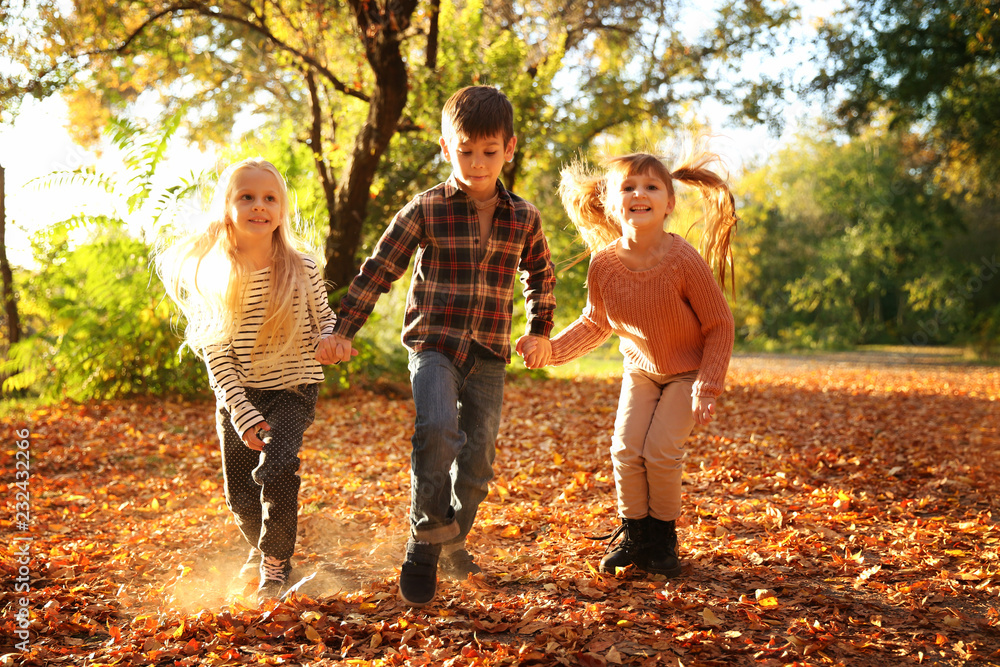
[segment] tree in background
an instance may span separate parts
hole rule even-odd
[[[740,182],[744,191],[743,222],[740,227],[742,295],[735,309],[750,345],[847,346],[868,343],[928,344],[971,343],[988,355],[1000,340],[1000,289],[994,252],[1000,233],[998,206],[1000,167],[1000,117],[994,112],[1000,102],[1000,6],[985,0],[845,0],[832,16],[819,22],[814,62],[820,71],[795,91],[805,98],[821,92],[829,106],[828,115],[809,136],[801,135]],[[778,107],[787,84],[763,79],[743,101],[748,117],[757,106],[765,113]]]
[[[0,297],[3,301],[3,312],[6,337],[1,347],[6,351],[9,345],[16,343],[20,340],[21,335],[20,318],[17,305],[17,299],[13,284],[13,275],[7,255],[5,235],[6,229],[6,218],[5,195],[6,191],[4,166],[0,165],[0,278],[1,286]]]
[[[919,127],[945,159],[940,162],[938,176],[959,193],[981,191],[997,196],[1000,175],[1000,79],[1000,6],[992,0],[846,0],[844,8],[821,28],[823,51],[819,60],[821,69],[811,88],[839,98],[835,115],[843,126],[855,134],[887,114],[892,128]]]
[[[284,120],[297,127],[296,138],[310,147],[327,214],[326,277],[341,288],[353,277],[362,248],[372,197],[406,195],[436,167],[437,114],[444,99],[459,86],[477,82],[502,84],[518,110],[518,131],[524,140],[517,159],[503,175],[514,186],[545,163],[564,158],[610,129],[644,118],[675,126],[687,104],[712,90],[744,53],[769,46],[773,33],[792,20],[795,11],[775,3],[725,2],[717,23],[702,31],[687,30],[679,17],[702,9],[695,2],[646,0],[625,3],[603,0],[461,3],[409,0],[279,0],[204,2],[137,1],[113,3],[80,0],[71,14],[62,14],[63,3],[47,0],[4,16],[10,27],[0,39],[0,46],[21,69],[3,73],[2,94],[8,101],[24,95],[70,94],[74,116],[84,133],[100,127],[110,112],[136,102],[143,93],[156,92],[169,113],[174,100],[188,104],[190,132],[198,140],[225,143],[235,122],[249,112],[272,124]],[[558,92],[551,84],[561,74],[575,90]],[[385,225],[384,214],[372,221],[379,230]]]
[[[25,334],[22,340],[12,345],[0,366],[4,394],[30,389],[45,398],[81,400],[139,394],[195,393],[205,386],[203,365],[178,358],[177,340],[170,328],[171,310],[150,264],[151,246],[142,230],[135,229],[131,219],[138,214],[156,224],[177,212],[177,202],[191,194],[197,187],[196,179],[189,178],[164,189],[154,189],[153,181],[179,119],[176,115],[161,134],[148,136],[127,123],[114,124],[110,139],[114,149],[121,151],[125,170],[122,174],[102,175],[89,168],[53,173],[41,186],[55,188],[76,184],[110,193],[118,203],[112,213],[80,214],[38,232],[31,241],[38,269],[23,275],[18,282]]]
[[[741,297],[735,305],[744,340],[755,346],[786,345],[813,347],[846,347],[869,343],[912,344],[972,343],[987,353],[996,339],[1000,290],[995,255],[1000,229],[976,206],[951,198],[935,177],[941,158],[921,136],[906,132],[869,130],[849,142],[838,141],[832,131],[819,136],[801,136],[762,167],[740,180],[742,222],[737,251]]]

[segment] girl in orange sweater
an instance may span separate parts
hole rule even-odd
[[[674,521],[680,516],[683,443],[695,425],[712,421],[717,397],[722,392],[734,341],[734,319],[709,264],[716,266],[720,285],[732,260],[729,243],[737,219],[733,197],[725,181],[707,167],[719,158],[708,152],[689,158],[672,173],[657,156],[639,153],[607,159],[604,171],[595,173],[578,164],[563,170],[560,191],[563,203],[592,254],[587,281],[587,303],[581,316],[552,340],[551,364],[559,366],[591,352],[615,333],[619,336],[624,360],[623,379],[611,450],[621,525],[611,538],[623,537],[618,547],[601,559],[601,571],[614,573],[616,568],[633,564],[643,570],[672,577],[681,574]],[[664,221],[675,207],[674,181],[700,188],[708,213],[702,243],[705,258],[680,236],[664,231]],[[516,347],[530,361],[532,341],[523,337]]]

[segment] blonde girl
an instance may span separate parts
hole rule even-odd
[[[164,250],[158,257],[157,266],[168,292],[186,316],[184,344],[205,360],[217,402],[216,421],[222,452],[225,498],[251,550],[241,575],[259,571],[258,599],[279,595],[289,579],[297,529],[300,451],[304,431],[313,421],[319,385],[325,378],[320,364],[331,362],[330,336],[335,322],[316,262],[303,253],[291,227],[289,195],[285,181],[271,163],[261,159],[247,159],[230,166],[221,175],[214,195],[213,218],[206,229]]]
[[[715,401],[723,389],[734,340],[734,319],[709,264],[716,266],[719,283],[725,283],[726,266],[731,266],[729,239],[737,220],[733,198],[724,179],[707,167],[718,158],[710,152],[692,156],[671,173],[660,158],[643,152],[607,159],[596,174],[579,163],[563,170],[560,192],[565,207],[592,254],[587,280],[587,303],[581,316],[553,339],[551,365],[565,364],[594,350],[614,333],[620,337],[624,363],[622,386],[611,449],[621,527],[610,538],[623,537],[617,549],[606,554],[599,565],[605,573],[630,565],[671,577],[681,574],[675,523],[681,512],[681,484],[684,442],[696,423],[707,424],[715,413]],[[675,208],[674,181],[700,189],[707,211],[702,247],[706,258],[680,236],[664,231],[664,220]],[[522,355],[531,354],[530,340],[522,339],[517,348]]]

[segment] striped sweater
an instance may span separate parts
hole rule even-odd
[[[322,382],[324,378],[322,366],[314,357],[319,340],[333,333],[335,317],[329,306],[327,294],[316,263],[308,257],[303,257],[310,283],[308,297],[312,301],[321,321],[311,321],[307,330],[309,334],[283,356],[276,365],[266,369],[255,367],[251,360],[254,343],[262,325],[270,286],[271,271],[269,267],[252,273],[244,296],[243,313],[235,338],[230,343],[210,347],[205,351],[210,383],[219,405],[228,408],[235,431],[242,436],[246,430],[264,419],[246,397],[244,387],[259,389],[285,389],[305,384]],[[296,293],[293,306],[298,309],[300,295]],[[305,317],[310,317],[309,310],[305,308]]]
[[[595,253],[591,260],[587,280],[588,290],[587,303],[581,317],[552,339],[552,365],[561,365],[587,354],[603,343],[614,333],[619,336],[626,366],[657,374],[670,375],[699,370],[691,395],[715,397],[722,393],[735,338],[734,320],[723,293],[715,281],[709,267],[693,246],[677,235],[673,235],[673,242],[668,252],[655,267],[642,271],[633,271],[623,266],[616,253],[617,241]]]

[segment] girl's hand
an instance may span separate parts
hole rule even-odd
[[[258,431],[261,430],[266,432],[272,430],[265,420],[256,424],[245,431],[242,436],[243,441],[247,447],[255,451],[262,451],[266,444],[258,435]]]
[[[521,355],[527,368],[532,369],[542,368],[547,365],[551,357],[551,342],[547,338],[531,335],[525,335],[518,339],[515,348],[517,353]]]
[[[348,361],[353,357],[358,355],[358,351],[352,347],[351,341],[339,335],[335,334],[322,338],[318,344],[315,357],[319,363],[327,365],[332,364],[338,364],[343,361]]]
[[[695,396],[692,400],[692,411],[695,422],[700,425],[705,425],[711,422],[715,413],[715,401],[713,398],[704,396]]]
[[[524,360],[527,367],[531,369],[536,369],[545,367],[549,362],[552,352],[550,340],[542,337],[533,337],[535,343],[531,352],[525,355]]]

